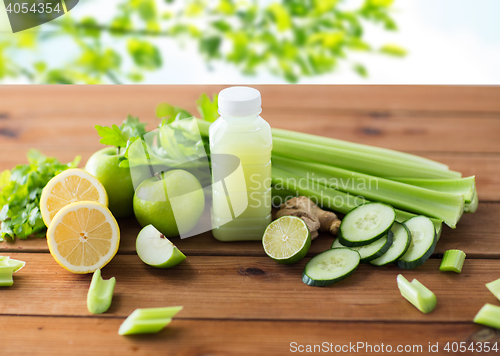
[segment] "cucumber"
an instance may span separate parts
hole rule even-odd
[[[368,245],[356,247],[348,247],[359,253],[361,258],[360,262],[368,262],[378,258],[385,254],[393,244],[393,232],[389,231],[387,235]],[[331,248],[335,248],[344,247],[337,238],[332,244]]]
[[[340,226],[338,233],[338,238],[340,243],[345,246],[354,247],[367,245],[381,238],[386,235],[393,224],[395,220],[396,216],[395,210],[390,206],[386,204],[375,202],[377,203],[369,203],[359,206],[348,213],[344,218]]]
[[[326,286],[339,281],[347,277],[355,271],[359,264],[361,259],[360,255],[357,251],[344,247],[342,248],[335,248],[322,252],[311,259],[306,265],[302,275],[302,281],[306,284],[312,286]]]
[[[387,252],[378,258],[370,261],[370,263],[377,266],[381,266],[396,262],[400,257],[404,255],[410,246],[411,242],[411,236],[410,232],[406,226],[401,223],[395,222],[393,226],[391,227],[391,231],[394,235],[393,239],[393,243],[390,247]]]
[[[404,222],[404,224],[410,231],[412,241],[407,251],[397,262],[398,267],[406,269],[412,269],[421,265],[431,256],[435,249],[437,241],[437,234],[433,222],[427,216],[416,216]]]

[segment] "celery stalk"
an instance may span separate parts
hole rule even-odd
[[[323,208],[341,213],[346,214],[359,205],[369,201],[368,200],[316,184],[314,189],[307,188],[310,184],[306,184],[306,187],[301,183],[305,178],[273,166],[272,170],[273,190],[273,194],[274,204],[281,203],[293,197],[301,195],[309,197],[317,204]],[[395,209],[396,213],[396,221],[403,222],[416,215],[399,209]],[[438,237],[442,229],[442,220],[431,218],[435,226]]]
[[[440,271],[452,271],[460,274],[466,257],[466,255],[463,251],[459,250],[447,250],[444,254],[440,267]]]
[[[348,150],[361,153],[383,156],[394,161],[399,161],[412,162],[438,168],[444,170],[448,170],[448,166],[438,162],[414,155],[393,150],[366,145],[330,138],[314,135],[297,132],[281,129],[272,129],[273,137],[283,138],[300,142],[321,145],[325,147],[329,147]]]
[[[441,219],[453,229],[462,215],[464,207],[464,196],[448,193],[444,193],[398,182],[316,163],[297,161],[273,155],[273,165],[306,178],[314,186],[321,185],[375,201],[383,202],[404,210]]]
[[[282,138],[273,137],[273,154],[291,158],[300,161],[311,161],[367,174],[379,177],[390,178],[421,178],[438,179],[461,178],[460,172],[449,171],[419,163],[403,161],[396,161],[390,158],[374,154],[363,153],[336,148],[322,146],[317,144],[299,142]]]
[[[423,313],[429,313],[433,311],[437,303],[437,299],[434,293],[432,292],[418,281],[419,280],[414,279],[411,283],[403,276],[400,273],[397,277],[397,282],[401,295]]]
[[[101,270],[97,269],[94,273],[92,279],[88,293],[87,298],[87,305],[89,312],[94,314],[98,314],[106,312],[109,308],[111,304],[114,290],[116,282],[115,278],[113,277],[108,280],[104,280],[101,276]]]
[[[423,188],[441,192],[450,193],[459,195],[463,195],[466,203],[470,203],[473,197],[475,189],[475,176],[463,178],[457,179],[446,179],[442,180],[430,179],[420,179],[400,178],[396,178],[393,180],[400,182],[416,186]]]
[[[178,307],[155,308],[137,309],[131,313],[121,325],[118,331],[119,335],[144,334],[149,333],[155,333],[161,330],[172,321],[172,318],[184,307],[180,306]]]
[[[13,279],[14,267],[8,266],[0,266],[0,287],[7,286],[12,286],[13,284]]]
[[[486,287],[494,294],[496,298],[500,300],[500,279],[498,279],[494,281],[486,284]]]
[[[500,329],[500,307],[486,303],[480,310],[476,315],[473,321],[476,323],[491,327],[493,328]]]

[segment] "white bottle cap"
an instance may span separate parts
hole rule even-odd
[[[253,88],[241,86],[236,86],[234,87],[226,88],[219,93],[218,100],[219,114],[222,116],[242,117],[260,114],[262,110],[261,107],[261,95],[259,91]]]

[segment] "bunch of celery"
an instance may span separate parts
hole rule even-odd
[[[464,212],[475,212],[478,203],[474,177],[461,178],[461,173],[449,170],[448,166],[441,163],[417,156],[392,150],[280,129],[273,129],[273,152],[272,156],[273,168],[273,194],[276,200],[282,200],[297,195],[305,195],[314,199],[322,207],[342,213],[347,213],[358,205],[367,201],[377,201],[387,203],[395,207],[398,215],[398,221],[403,221],[416,214],[425,215],[433,219],[439,233],[442,221],[453,229]],[[204,137],[208,137],[209,122],[199,120],[200,132]]]

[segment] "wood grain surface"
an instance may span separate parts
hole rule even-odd
[[[280,265],[269,259],[258,242],[221,243],[208,233],[182,240],[172,240],[189,258],[181,264],[168,270],[158,270],[144,265],[135,254],[135,238],[140,228],[134,219],[119,220],[122,238],[118,255],[102,271],[104,279],[115,275],[117,282],[112,306],[107,313],[95,317],[86,310],[86,297],[91,275],[74,275],[59,267],[49,253],[44,238],[0,242],[0,254],[27,261],[27,266],[14,276],[15,284],[9,288],[0,288],[1,351],[7,355],[86,355],[90,354],[143,355],[276,355],[292,353],[293,345],[319,345],[325,342],[334,346],[360,342],[372,345],[412,345],[422,345],[422,353],[417,348],[407,354],[428,354],[428,345],[439,343],[439,354],[454,354],[443,349],[447,342],[500,342],[500,332],[472,323],[473,317],[485,303],[500,304],[483,284],[500,278],[500,87],[411,86],[257,86],[264,96],[263,116],[272,126],[327,136],[415,153],[443,162],[467,176],[475,174],[480,203],[477,213],[464,215],[456,229],[445,228],[433,256],[422,266],[412,271],[403,271],[393,266],[379,268],[362,264],[353,276],[333,286],[322,288],[308,287],[301,282],[301,272],[308,259],[332,245],[333,237],[323,235],[314,241],[306,258],[293,266]],[[25,162],[27,149],[34,148],[67,162],[77,155],[82,155],[82,165],[101,146],[93,125],[119,124],[130,113],[155,126],[154,109],[158,103],[166,101],[196,113],[195,100],[203,91],[214,95],[222,86],[1,86],[0,91],[0,170],[6,169]],[[122,337],[116,334],[120,323],[134,308],[183,305],[184,309],[171,325],[157,335]],[[395,282],[399,272],[409,279],[416,278],[435,292],[439,302],[436,311],[423,315],[400,296]],[[451,247],[466,251],[467,258],[462,274],[443,273],[438,270],[442,253]],[[362,349],[361,354],[376,354]]]

